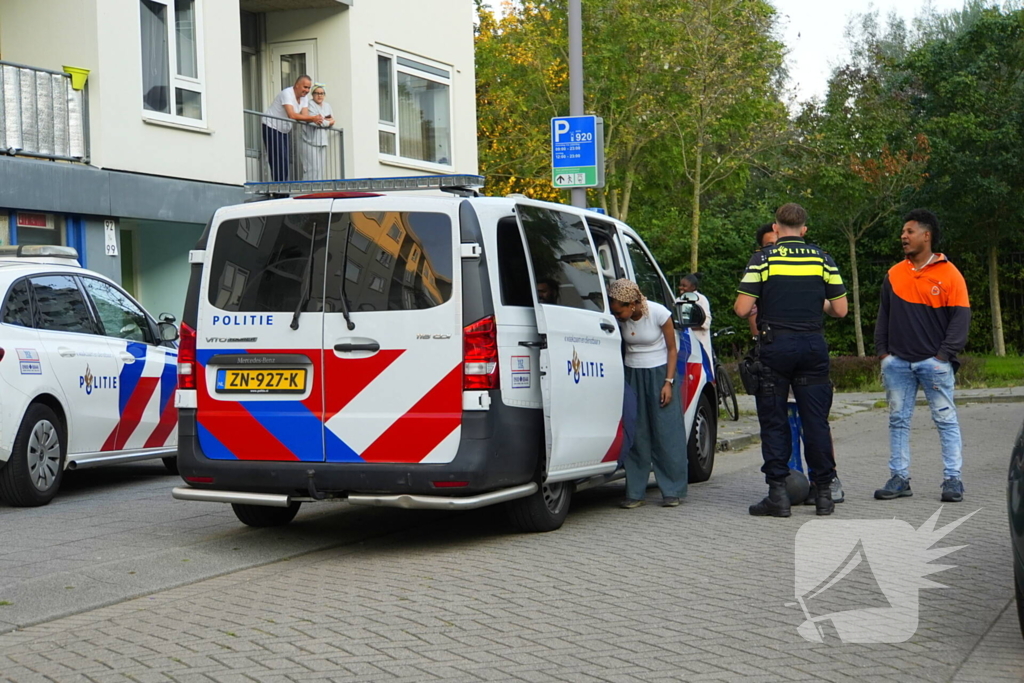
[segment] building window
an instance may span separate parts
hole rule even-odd
[[[384,289],[385,281],[382,277],[374,275],[369,286],[372,290],[383,293]]]
[[[201,0],[139,0],[140,11],[143,105],[145,116],[156,119],[193,125],[205,124],[205,90],[203,72]]]
[[[393,257],[390,253],[384,251],[380,251],[377,255],[376,259],[382,266],[386,267],[390,267]]]
[[[450,67],[389,51],[378,53],[379,131],[379,153],[386,159],[438,166],[449,170],[452,166],[451,101],[451,72]]]
[[[401,232],[397,225],[392,224],[387,233],[388,235],[393,241],[398,242],[401,236]]]
[[[362,267],[350,260],[347,263],[345,274],[347,280],[358,283],[362,272]]]

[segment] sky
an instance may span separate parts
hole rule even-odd
[[[832,68],[841,64],[848,51],[844,33],[847,23],[853,15],[878,10],[883,21],[894,9],[911,26],[912,19],[920,14],[928,0],[770,0],[779,12],[779,27],[783,38],[789,49],[787,61],[790,77],[790,84],[799,102],[814,96],[823,97],[827,89],[827,81]],[[931,0],[930,6],[940,13],[962,8],[963,0]]]

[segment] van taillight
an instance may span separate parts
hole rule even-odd
[[[499,385],[497,334],[494,316],[488,316],[465,327],[463,336],[464,348],[464,390],[480,390],[497,389]]]
[[[179,336],[178,363],[178,389],[196,389],[195,367],[196,361],[196,331],[183,321],[180,326]]]
[[[0,348],[0,360],[2,360],[5,354],[4,349]]]

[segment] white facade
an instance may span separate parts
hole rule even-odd
[[[250,105],[263,110],[282,87],[280,57],[292,51],[310,51],[306,70],[326,87],[339,129],[344,132],[345,176],[356,177],[477,172],[472,1],[464,0],[355,0],[351,6],[340,3],[320,9],[291,9],[254,13],[259,30],[259,91]],[[0,7],[0,59],[59,72],[65,65],[89,69],[88,92],[90,164],[102,168],[239,186],[246,181],[244,142],[240,9],[325,4],[314,0],[195,0],[197,79],[178,77],[182,56],[175,53],[174,0],[148,0],[148,7],[167,5],[170,90],[182,85],[201,94],[201,120],[169,113],[148,110],[143,106],[145,5],[141,0],[4,0]],[[429,83],[435,94],[431,99],[450,108],[440,113],[443,150],[430,155],[416,152],[381,154],[379,141],[380,121],[378,55],[401,56],[406,63],[423,64],[431,70],[416,76],[416,69],[393,63],[417,83]],[[416,157],[433,156],[434,162]]]

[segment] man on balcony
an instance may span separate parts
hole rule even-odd
[[[302,75],[295,82],[294,86],[283,89],[264,113],[262,132],[272,179],[276,182],[288,181],[290,177],[291,146],[289,136],[293,127],[292,121],[322,123],[324,118],[320,115],[310,115],[308,111],[309,99],[308,95],[312,85],[312,79],[307,75]]]

